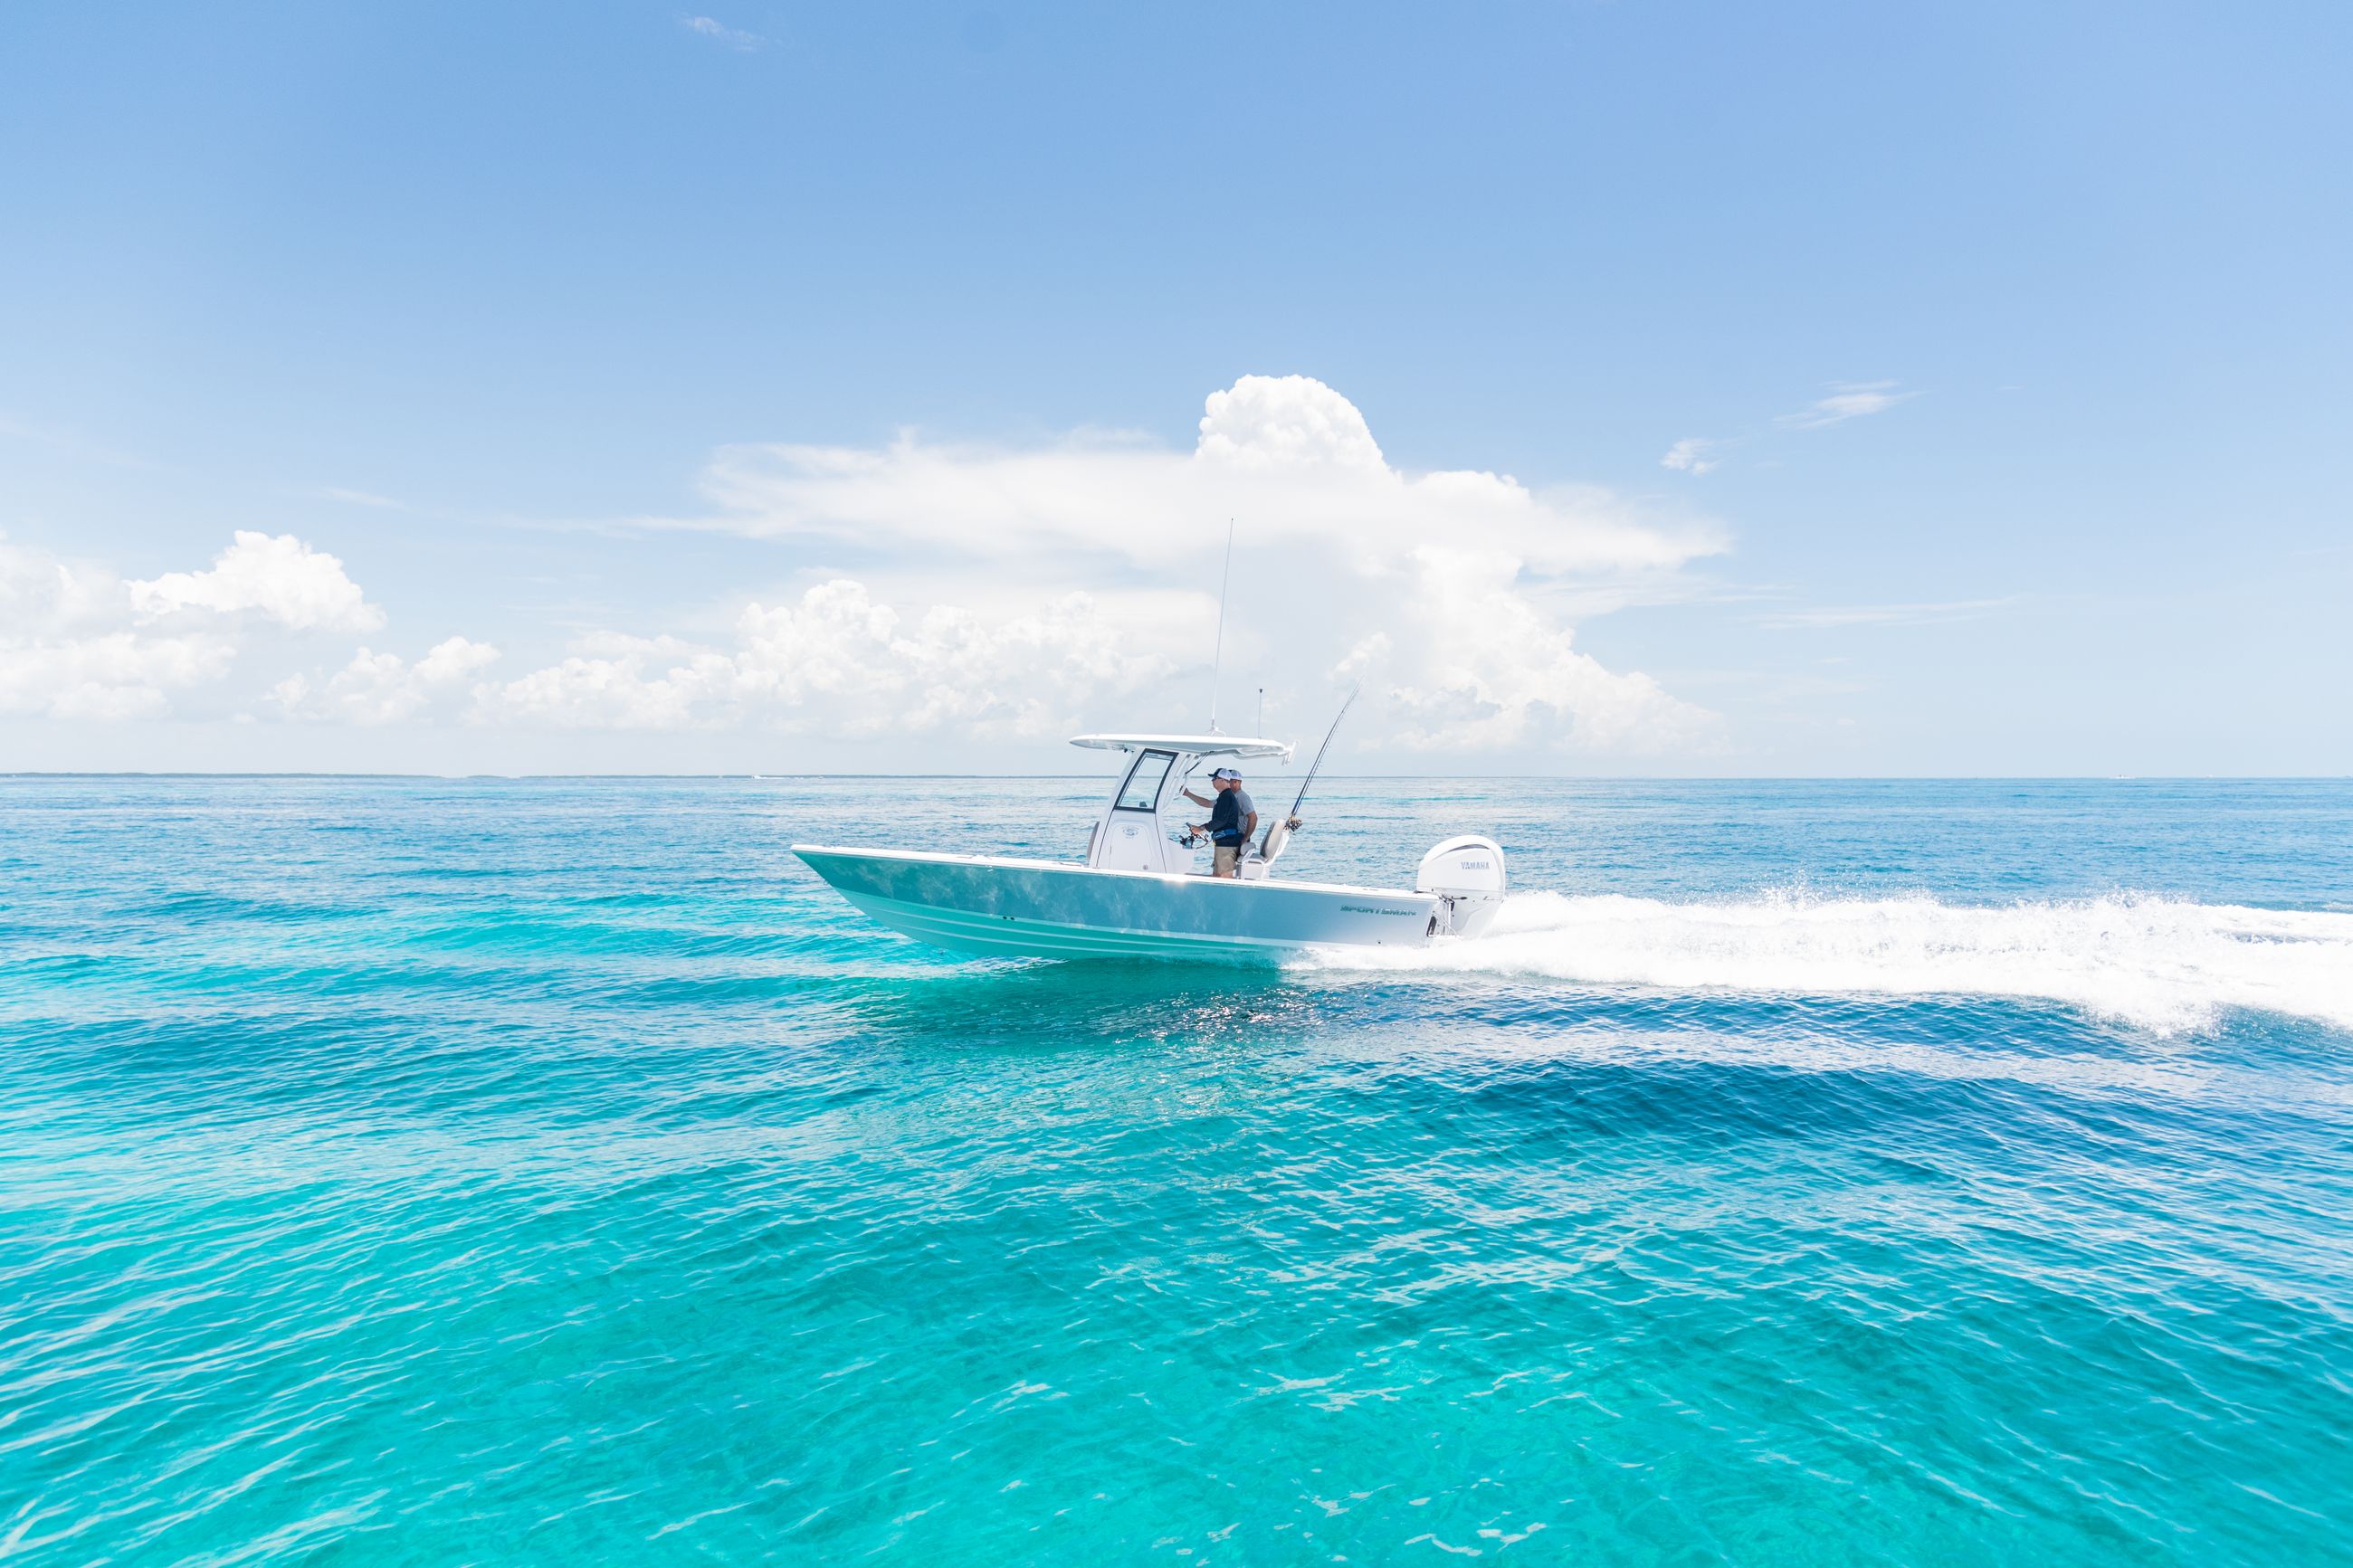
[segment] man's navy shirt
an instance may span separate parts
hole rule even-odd
[[[1213,803],[1208,826],[1213,843],[1239,843],[1243,837],[1242,825],[1254,808],[1254,805],[1245,792],[1238,787],[1219,793]]]

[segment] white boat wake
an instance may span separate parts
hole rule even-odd
[[[1295,966],[1329,973],[1411,972],[1532,976],[1595,984],[1797,994],[1957,994],[2049,999],[2166,1034],[2210,1026],[2224,1008],[2260,1009],[2353,1030],[2353,913],[2269,910],[2144,895],[1980,906],[1945,903],[1925,896],[1858,900],[1777,893],[1736,901],[1672,902],[1638,898],[1531,892],[1511,895],[1484,939],[1422,950],[1316,949],[1293,961]]]

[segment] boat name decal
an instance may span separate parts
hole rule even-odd
[[[1412,917],[1418,915],[1419,911],[1409,909],[1395,909],[1359,905],[1341,905],[1341,912],[1364,913],[1388,916]]]

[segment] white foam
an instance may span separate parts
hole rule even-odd
[[[1302,956],[1301,964],[1326,972],[1451,972],[1536,976],[1586,984],[1806,994],[1959,994],[2049,999],[2167,1033],[2210,1026],[2223,1008],[2262,1009],[2353,1029],[2353,913],[2269,910],[2138,895],[1980,906],[1945,903],[1927,897],[1848,900],[1785,892],[1724,903],[1534,892],[1513,895],[1486,938],[1420,950],[1327,949]]]

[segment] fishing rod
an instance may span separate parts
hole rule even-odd
[[[1298,812],[1319,770],[1338,727],[1362,689],[1360,681],[1352,689],[1336,714],[1301,785],[1289,814],[1269,826],[1261,842],[1260,859],[1270,864],[1282,854],[1293,829],[1299,823]]]
[[[1302,804],[1319,770],[1338,727],[1361,691],[1361,681],[1354,686],[1336,714],[1302,784],[1287,819],[1295,822]]]

